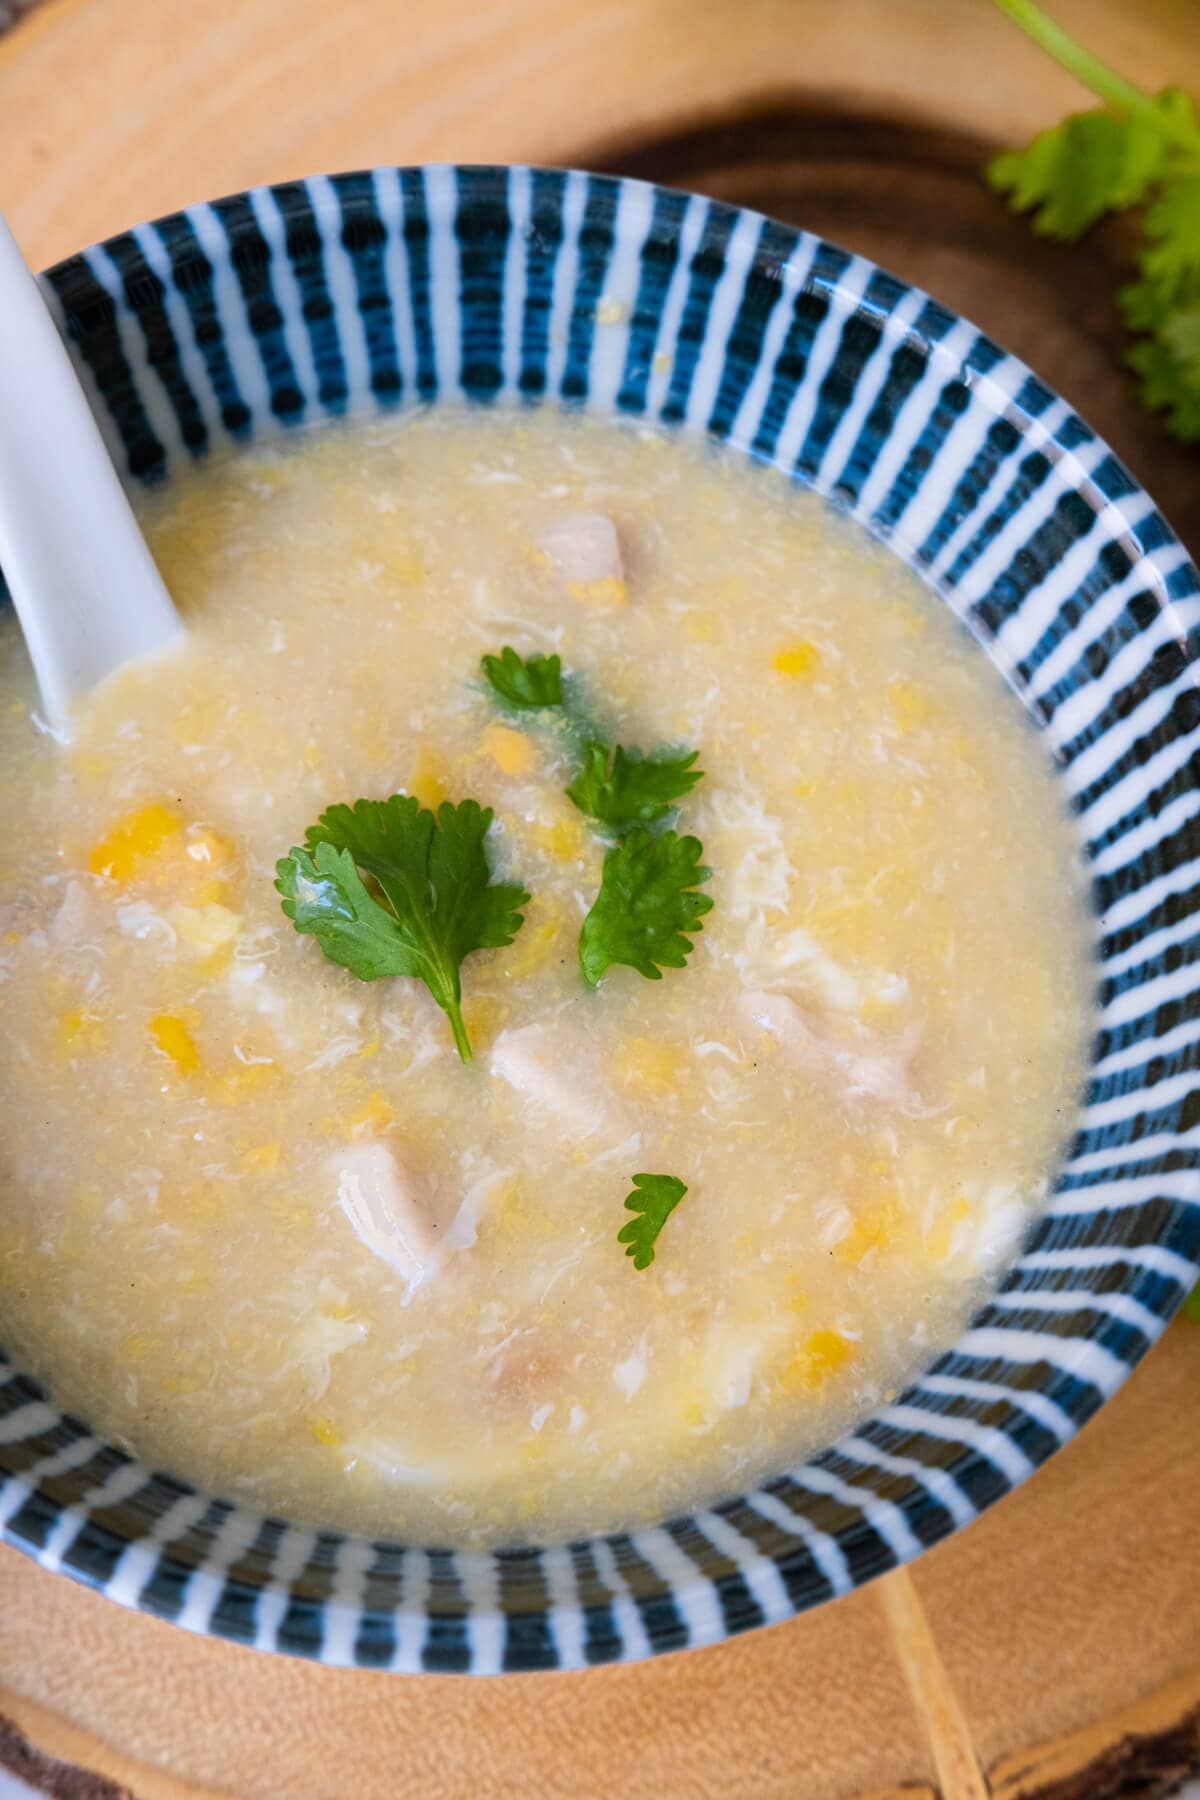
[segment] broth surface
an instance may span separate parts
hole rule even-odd
[[[349,1529],[473,1547],[626,1527],[724,1497],[830,1441],[949,1346],[1041,1200],[1074,1120],[1090,1016],[1089,934],[1070,829],[1039,741],[979,650],[898,560],[779,477],[704,447],[579,417],[441,412],[325,430],[208,467],[149,502],[150,542],[191,629],[184,648],[111,682],[86,705],[67,749],[38,732],[24,650],[10,621],[0,642],[0,956],[8,1022],[0,1052],[0,1341],[66,1405],[153,1464],[276,1513]],[[402,791],[493,806],[492,868],[533,893],[514,945],[468,958],[462,976],[475,1062],[460,1065],[445,1017],[415,981],[357,981],[282,917],[273,869],[327,804]],[[591,993],[578,975],[578,928],[599,884],[604,846],[563,792],[577,765],[569,735],[549,721],[505,714],[479,680],[480,655],[506,646],[560,654],[578,700],[613,743],[696,748],[706,777],[680,805],[677,829],[701,838],[714,902],[687,966],[655,982],[618,967]],[[421,1281],[376,1252],[345,1194],[379,1179],[416,1192],[450,1229]],[[676,1173],[689,1187],[641,1271],[616,1242],[633,1173]],[[616,525],[621,571],[570,577],[584,514]]]

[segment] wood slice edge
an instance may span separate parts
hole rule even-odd
[[[1118,1800],[1119,1796],[1136,1794],[1150,1800],[1175,1793],[1179,1783],[1200,1769],[1200,1665],[1158,1691],[1105,1720],[1058,1741],[1004,1757],[988,1772],[992,1800]]]
[[[986,1771],[986,1790],[992,1800],[1152,1800],[1166,1800],[1200,1764],[1200,1671],[1198,1667],[1106,1720],[1061,1739],[1006,1756]],[[174,1777],[128,1758],[56,1713],[5,1691],[0,1698],[0,1766],[54,1800],[236,1800],[236,1796]],[[953,1793],[918,1781],[858,1794],[855,1800],[954,1800]]]
[[[129,1757],[55,1711],[40,1706],[6,1689],[0,1691],[0,1766],[51,1800],[239,1800],[235,1795],[175,1778]]]

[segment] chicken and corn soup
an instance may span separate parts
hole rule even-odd
[[[1069,829],[1035,735],[962,629],[896,560],[781,478],[700,446],[578,417],[434,413],[348,427],[212,465],[147,506],[149,539],[191,629],[182,648],[113,679],[86,704],[65,747],[39,733],[24,652],[11,627],[2,643],[2,964],[9,1028],[1,1045],[0,1336],[59,1399],[154,1465],[299,1520],[476,1547],[629,1526],[726,1495],[828,1442],[949,1345],[1044,1196],[1080,1090],[1089,1004],[1086,930]]]

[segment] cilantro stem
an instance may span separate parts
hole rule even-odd
[[[1200,152],[1200,134],[1184,120],[1176,118],[1155,105],[1149,96],[1081,45],[1049,17],[1034,0],[993,0],[994,4],[1036,43],[1081,83],[1114,110],[1139,118],[1174,145],[1195,159]]]
[[[444,1009],[451,1025],[456,1047],[462,1062],[468,1065],[473,1059],[473,1054],[467,1034],[459,1003],[453,1003]]]

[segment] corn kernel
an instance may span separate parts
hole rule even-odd
[[[528,837],[536,847],[564,863],[578,860],[586,851],[591,840],[581,822],[574,818],[565,818],[548,825],[536,823],[529,827]]]
[[[345,1121],[345,1134],[350,1138],[388,1129],[395,1121],[395,1111],[379,1089],[373,1092],[359,1109]]]
[[[812,1392],[818,1388],[851,1357],[853,1344],[836,1330],[822,1328],[808,1334],[797,1353],[780,1373],[779,1383],[785,1392]]]
[[[427,745],[422,745],[419,750],[407,786],[408,793],[416,796],[423,806],[435,811],[448,797],[450,771],[447,759],[441,752]]]
[[[87,1007],[66,1013],[59,1020],[60,1037],[64,1046],[71,1049],[100,1049],[107,1039],[103,1023],[99,1014]]]
[[[615,1077],[627,1088],[639,1093],[662,1096],[676,1090],[679,1074],[679,1056],[667,1045],[646,1037],[634,1036],[619,1045],[612,1059],[612,1069]]]
[[[181,827],[177,817],[160,803],[152,803],[126,815],[117,823],[106,837],[94,846],[88,857],[89,871],[119,882],[131,879],[140,863],[156,855],[179,834]]]
[[[387,553],[384,559],[385,572],[390,582],[409,587],[419,585],[425,575],[425,566],[420,556],[413,552],[404,550]]]
[[[528,737],[520,731],[502,725],[492,724],[483,733],[480,742],[480,749],[504,774],[514,777],[529,774],[535,765],[535,750]]]
[[[484,994],[471,996],[463,1003],[462,1010],[464,1022],[468,1037],[475,1050],[480,1050],[489,1046],[508,1015],[508,1008],[502,1000],[495,996]]]
[[[240,1160],[240,1167],[243,1172],[255,1172],[273,1170],[279,1165],[281,1153],[281,1144],[277,1141],[263,1143],[252,1147],[243,1153]]]
[[[170,911],[170,921],[182,941],[203,956],[209,956],[232,942],[237,935],[241,922],[241,916],[220,903],[207,902],[199,906],[177,904]]]
[[[929,722],[934,715],[935,709],[929,697],[911,683],[898,680],[889,684],[887,691],[887,703],[891,717],[897,728],[903,732],[912,731]]]
[[[559,937],[563,914],[554,903],[534,898],[526,912],[526,923],[516,939],[513,949],[506,954],[502,967],[505,980],[521,979],[549,962],[559,951]]]
[[[832,1254],[836,1260],[848,1266],[857,1267],[872,1250],[887,1250],[897,1228],[898,1216],[894,1201],[884,1201],[860,1214],[854,1221],[848,1233],[833,1248]]]
[[[545,1207],[529,1202],[521,1186],[513,1178],[498,1183],[490,1190],[485,1218],[485,1228],[509,1242],[520,1239],[549,1237],[553,1232],[553,1222]]]
[[[323,1446],[333,1448],[340,1446],[342,1442],[342,1434],[332,1420],[324,1415],[312,1415],[306,1421],[307,1427],[313,1438]]]
[[[224,905],[228,891],[228,884],[217,876],[199,880],[190,890],[192,904],[197,906]]]
[[[568,592],[573,599],[605,609],[617,608],[625,605],[628,599],[628,588],[623,580],[615,576],[607,576],[591,582],[568,582]]]
[[[169,726],[170,735],[177,744],[184,746],[210,741],[217,735],[224,720],[226,705],[225,699],[214,695],[183,706],[173,717]]]
[[[225,1192],[214,1183],[205,1183],[182,1191],[165,1186],[159,1190],[158,1209],[162,1216],[173,1225],[183,1228],[207,1227],[216,1221],[224,1209]]]
[[[813,674],[819,665],[820,657],[816,647],[809,642],[800,640],[780,650],[773,659],[773,667],[776,672],[789,677],[804,678]]]
[[[240,1065],[221,1076],[212,1090],[212,1097],[219,1105],[239,1105],[258,1091],[280,1079],[280,1069],[276,1063],[259,1063]]]
[[[830,1329],[819,1329],[810,1333],[805,1343],[803,1352],[816,1370],[823,1374],[834,1372],[845,1364],[852,1352],[852,1343],[838,1331]]]
[[[154,1017],[150,1023],[150,1033],[158,1050],[170,1059],[182,1075],[193,1073],[200,1067],[199,1053],[187,1026],[182,1019],[174,1015],[162,1014]]]

